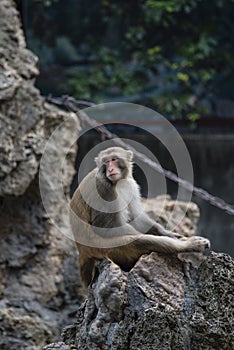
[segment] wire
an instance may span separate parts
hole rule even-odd
[[[153,169],[162,174],[169,179],[179,184],[187,190],[191,191],[195,195],[210,203],[212,205],[224,211],[230,215],[234,215],[234,206],[225,202],[224,200],[216,196],[214,196],[204,189],[193,186],[190,182],[180,178],[174,173],[161,167],[160,165],[150,159],[144,154],[138,151],[133,147],[123,141],[120,137],[113,133],[108,130],[104,125],[100,125],[96,120],[89,117],[84,111],[79,109],[79,105],[91,106],[95,106],[94,103],[85,101],[77,100],[70,96],[64,95],[64,96],[57,98],[50,96],[46,97],[45,100],[50,103],[60,106],[64,107],[69,110],[77,114],[80,118],[81,122],[91,126],[99,133],[100,133],[102,138],[112,139],[115,144],[124,148],[132,151],[136,157],[149,166]]]

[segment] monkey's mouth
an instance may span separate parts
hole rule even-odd
[[[117,181],[119,178],[120,174],[118,173],[111,173],[113,174],[109,174],[108,177],[111,181]]]

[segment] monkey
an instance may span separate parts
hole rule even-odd
[[[194,252],[203,252],[210,247],[210,242],[205,238],[198,236],[191,237],[186,240],[179,240],[182,236],[179,234],[168,230],[150,218],[142,209],[140,191],[139,187],[132,174],[133,158],[133,152],[119,147],[111,147],[101,151],[95,159],[96,167],[83,179],[73,195],[70,204],[70,220],[71,226],[78,250],[79,254],[78,258],[81,281],[86,288],[90,285],[94,277],[95,265],[95,260],[105,259],[109,259],[119,266],[124,271],[130,271],[139,259],[141,255],[153,252],[173,253]]]

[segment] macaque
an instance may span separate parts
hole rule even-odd
[[[94,276],[94,268],[95,260],[104,258],[109,259],[118,265],[125,271],[129,271],[135,264],[141,255],[153,252],[173,253],[190,252],[203,252],[211,245],[207,239],[200,237],[191,237],[186,240],[180,240],[181,236],[177,233],[167,230],[150,218],[143,210],[141,204],[141,200],[139,188],[132,174],[132,161],[133,155],[131,151],[118,147],[112,147],[100,152],[95,160],[97,167],[84,178],[75,192],[70,203],[70,220],[72,229],[79,253],[79,264],[81,280],[86,287],[90,285]]]

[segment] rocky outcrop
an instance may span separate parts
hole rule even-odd
[[[191,268],[189,279],[183,272],[183,263],[176,258],[154,253],[147,256],[143,256],[129,273],[124,272],[111,262],[104,261],[98,265],[99,275],[89,290],[87,299],[79,309],[76,323],[64,329],[62,335],[63,341],[58,344],[52,344],[43,348],[43,350],[68,349],[116,350],[136,349],[147,350],[170,350],[174,349],[183,350],[233,350],[233,299],[234,263],[230,256],[223,254],[217,254],[212,252],[198,269]]]
[[[61,331],[61,327],[72,322],[75,311],[80,302],[79,291],[79,281],[77,272],[76,253],[73,242],[62,234],[52,220],[60,220],[63,224],[63,232],[69,236],[70,232],[68,221],[63,209],[66,204],[66,198],[74,172],[73,164],[76,151],[75,145],[70,148],[69,141],[79,129],[78,120],[74,115],[59,111],[44,102],[39,92],[34,86],[34,80],[38,73],[37,64],[37,57],[27,50],[17,11],[13,0],[2,0],[0,8],[0,163],[0,299],[0,350],[38,350],[46,342],[54,340]],[[49,154],[50,164],[44,172],[45,176],[39,188],[39,166],[47,139],[59,125],[59,136],[54,140],[53,149]],[[53,182],[54,174],[54,164],[58,163],[60,159],[64,159],[64,171],[63,180],[64,198],[56,190],[56,181]],[[47,213],[42,204],[40,191],[48,192],[49,197]]]
[[[233,350],[233,312],[234,260],[229,256],[224,254],[211,252],[205,260],[198,266],[194,267],[190,264],[179,260],[177,256],[153,253],[141,257],[133,269],[129,272],[124,272],[116,265],[109,261],[103,261],[97,264],[98,274],[93,284],[88,290],[87,298],[78,311],[76,323],[72,325],[65,327],[62,333],[62,341],[45,346],[42,350],[69,349],[86,350],[90,349],[95,350],[136,350],[170,350],[174,349],[183,350]],[[185,212],[186,203],[173,201],[168,197],[161,196],[156,199],[146,200],[143,204],[146,211],[154,218],[160,213],[162,205],[165,199],[164,210],[158,219],[164,225],[169,219],[172,226],[180,215]],[[179,225],[179,232],[188,236],[195,233],[200,211],[195,204],[189,203],[186,214]]]
[[[208,257],[195,267],[178,259],[176,255],[169,256],[164,254],[153,253],[141,257],[133,269],[129,272],[124,272],[116,265],[109,261],[103,261],[97,264],[98,276],[88,291],[87,298],[78,311],[77,319],[75,324],[65,327],[62,333],[62,341],[45,346],[43,350],[67,349],[88,350],[118,350],[134,349],[147,350],[170,350],[174,349],[183,350],[231,350],[233,346],[232,328],[233,314],[234,261],[230,256],[211,252]],[[180,222],[178,231],[186,236],[196,233],[196,227],[199,216],[199,210],[194,203],[175,202],[168,196],[162,196],[157,198],[144,201],[143,206],[152,218],[157,218],[160,223],[165,225],[170,218],[170,229],[187,209],[186,214]],[[163,203],[165,210],[160,214]]]

